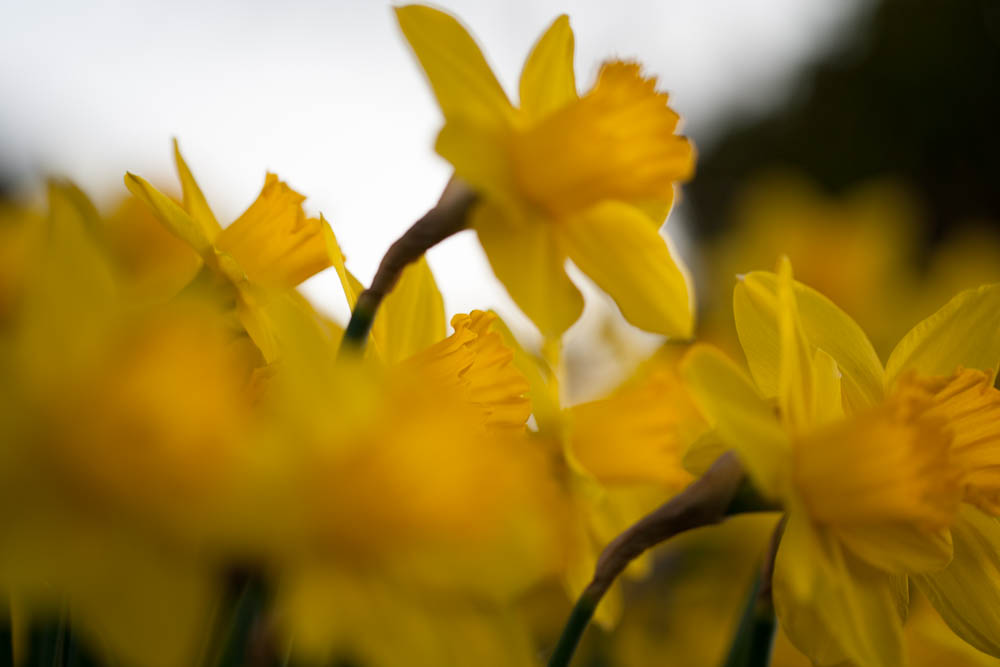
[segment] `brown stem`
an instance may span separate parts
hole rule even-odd
[[[360,294],[345,332],[344,341],[359,346],[364,344],[378,308],[382,301],[393,289],[406,266],[420,258],[427,250],[443,240],[467,227],[469,213],[477,198],[476,193],[454,176],[449,182],[437,204],[405,232],[386,252],[369,287]]]
[[[648,549],[686,530],[722,522],[727,516],[745,512],[778,510],[774,504],[761,498],[749,483],[742,466],[733,452],[728,452],[717,459],[706,473],[669,501],[635,523],[607,546],[598,559],[593,578],[579,598],[548,663],[550,667],[564,667],[569,664],[576,647],[598,604],[617,577],[622,573],[629,563]]]
[[[600,599],[629,563],[648,549],[673,536],[690,529],[721,522],[727,515],[731,504],[745,478],[745,473],[734,453],[730,452],[720,457],[705,474],[672,499],[641,519],[612,541],[603,551],[598,560],[593,578],[583,594],[594,599]]]

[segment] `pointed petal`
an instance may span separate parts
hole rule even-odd
[[[813,375],[811,346],[802,329],[794,292],[791,264],[786,256],[781,256],[778,268],[777,301],[776,300],[779,343],[779,371],[778,400],[781,417],[796,429],[812,422],[811,408],[813,403]]]
[[[538,220],[508,221],[499,207],[484,203],[473,211],[472,222],[495,274],[521,309],[535,324],[545,337],[558,337],[578,319],[583,310],[583,297],[570,280],[564,269],[565,253],[556,245],[549,226]]]
[[[972,368],[994,373],[1000,360],[1000,282],[961,292],[934,314],[916,325],[899,343],[890,355],[886,370],[889,381],[895,381],[903,371],[914,370],[924,375],[935,376],[949,376],[959,367]]]
[[[124,179],[126,187],[137,197],[149,205],[166,228],[179,238],[187,243],[204,258],[211,251],[211,243],[202,226],[197,222],[179,205],[155,188],[144,179],[131,173],[127,173]]]
[[[346,268],[346,259],[331,227],[321,214],[320,219],[323,224],[322,228],[327,249],[327,253],[331,264],[337,274],[346,298],[349,309],[353,311],[363,287],[360,283]]]
[[[503,131],[487,127],[462,119],[447,120],[436,139],[435,150],[453,166],[456,175],[471,186],[475,191],[511,209],[518,207],[518,195],[504,137]]]
[[[506,124],[513,113],[510,103],[476,43],[463,26],[454,17],[435,9],[416,4],[395,8],[398,23],[405,37],[414,51],[430,82],[446,120],[463,118],[476,123],[495,126]]]
[[[425,257],[421,257],[418,261],[406,267],[396,285],[380,306],[372,328],[372,335],[384,362],[394,365],[445,338],[446,324],[443,300]]]
[[[846,404],[856,411],[876,404],[883,395],[884,373],[876,352],[862,329],[845,313],[825,296],[801,283],[794,282],[794,293],[800,320],[806,337],[812,345],[825,351],[836,361],[843,378],[843,396]],[[734,291],[734,312],[741,343],[747,355],[749,366],[756,382],[766,396],[776,396],[778,392],[778,328],[775,310],[778,278],[771,272],[752,272],[739,281]]]
[[[576,265],[614,299],[625,318],[636,326],[649,331],[679,338],[690,338],[693,331],[693,312],[686,271],[672,253],[665,239],[659,235],[642,212],[623,202],[605,201],[557,224],[556,228],[566,245],[568,254]]]
[[[850,661],[854,664],[888,667],[905,664],[898,580],[870,566],[848,553],[829,535],[814,529],[802,513],[789,511],[789,519],[776,556],[773,584],[773,596],[778,617],[790,640],[818,665],[829,665]]]
[[[772,498],[783,497],[789,482],[791,455],[790,443],[771,406],[761,398],[746,375],[721,353],[706,345],[696,345],[681,362],[681,373],[694,400],[721,439],[737,453],[760,491]]]
[[[568,15],[561,15],[552,24],[535,45],[524,66],[520,81],[520,107],[532,118],[537,119],[554,112],[577,97],[573,60],[574,54],[574,38]]]
[[[175,161],[182,187],[184,209],[200,224],[209,240],[213,241],[220,231],[221,227],[210,208],[201,190],[181,154],[176,137],[173,142]]]
[[[951,629],[971,645],[996,657],[1000,657],[1000,521],[969,505],[962,505],[960,516],[951,529],[954,546],[954,558],[945,570],[914,576],[914,580]]]

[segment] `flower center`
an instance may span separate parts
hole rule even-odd
[[[1000,391],[993,387],[992,377],[981,371],[972,369],[961,369],[951,377],[926,379],[908,378],[904,381],[920,386],[931,395],[934,405],[929,413],[945,421],[953,435],[951,450],[952,459],[962,473],[963,499],[992,515],[1000,515]]]
[[[667,105],[668,95],[655,91],[656,79],[641,76],[639,64],[611,61],[603,66],[593,89],[581,98],[567,105],[532,127],[514,134],[511,149],[517,184],[526,197],[554,217],[561,217],[607,199],[641,202],[651,201],[672,202],[674,182],[688,178],[693,168],[693,148],[686,138],[674,134],[679,118]]]
[[[797,486],[814,520],[821,523],[841,525],[907,522],[929,530],[949,526],[960,500],[959,473],[951,458],[952,435],[944,419],[934,413],[935,404],[927,392],[905,383],[881,405],[865,413],[798,438],[795,443],[795,475]]]

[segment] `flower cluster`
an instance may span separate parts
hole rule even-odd
[[[660,231],[680,183],[692,177],[696,155],[658,83],[635,62],[606,61],[588,91],[578,92],[568,17],[557,18],[532,49],[520,78],[518,106],[512,104],[471,37],[453,17],[425,6],[398,7],[399,25],[425,72],[445,118],[435,149],[455,167],[451,187],[463,193],[459,227],[474,229],[497,277],[545,339],[539,354],[524,348],[495,313],[481,309],[446,320],[443,299],[421,249],[392,278],[362,326],[333,322],[296,289],[308,277],[332,268],[360,322],[365,289],[349,270],[330,223],[306,215],[303,196],[269,173],[258,197],[237,220],[220,222],[174,142],[181,196],[173,198],[134,173],[124,176],[130,199],[103,214],[73,184],[50,182],[46,210],[0,204],[0,589],[14,664],[40,664],[49,648],[65,659],[154,667],[202,665],[529,665],[553,651],[559,624],[574,599],[605,628],[614,628],[636,607],[648,616],[680,615],[670,655],[683,662],[721,659],[702,650],[720,642],[680,606],[726,603],[759,575],[782,632],[813,664],[892,667],[923,657],[907,648],[942,618],[956,656],[1000,656],[1000,296],[1000,283],[961,292],[903,336],[884,364],[862,328],[826,296],[793,278],[791,260],[738,277],[731,308],[747,369],[704,341],[687,347],[696,332],[689,275]],[[561,337],[583,312],[583,297],[566,272],[567,259],[611,297],[629,324],[672,339],[602,398],[571,406],[565,400]],[[764,520],[654,564],[642,551],[658,539],[750,509]],[[650,664],[656,644],[629,625],[610,649],[621,664]],[[621,585],[602,581],[602,572],[624,551],[628,575],[677,592],[626,596]],[[718,467],[736,460],[735,487],[719,489]],[[737,544],[747,568],[726,563],[724,541]],[[726,498],[720,515],[689,498]],[[778,525],[774,549],[761,543]],[[550,664],[566,659],[561,641]]]

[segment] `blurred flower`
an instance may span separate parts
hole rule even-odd
[[[571,554],[562,576],[567,593],[574,600],[590,581],[600,552],[614,537],[684,487],[692,478],[681,466],[682,449],[706,427],[698,411],[685,394],[676,373],[676,356],[668,348],[647,360],[626,381],[602,399],[563,408],[557,374],[547,362],[525,352],[507,330],[504,337],[515,350],[515,362],[528,381],[537,432],[531,435],[537,447],[549,457],[571,511]],[[623,599],[620,585],[616,585],[603,597],[594,618],[607,628],[615,624],[622,613]],[[635,578],[648,574],[652,560],[646,555],[634,561],[627,572]]]
[[[373,330],[374,356],[338,355],[338,337],[327,335],[291,299],[269,299],[268,316],[284,346],[280,368],[270,381],[261,408],[273,416],[272,450],[295,442],[289,457],[261,469],[257,489],[266,489],[257,501],[263,516],[283,517],[291,528],[270,550],[277,577],[276,617],[282,634],[296,655],[312,660],[355,659],[370,665],[529,664],[534,660],[528,634],[509,607],[514,598],[543,576],[550,576],[562,566],[564,512],[545,458],[526,440],[524,424],[530,412],[524,377],[512,366],[513,354],[491,326],[496,316],[478,311],[453,318],[454,334],[435,341],[436,332],[445,330],[440,295],[425,261],[409,267],[375,319],[394,328]],[[356,280],[346,279],[344,284],[350,300]],[[467,640],[455,642],[455,627],[461,627]],[[389,627],[393,641],[384,640]]]
[[[471,185],[483,198],[470,219],[493,268],[514,299],[546,337],[558,337],[581,315],[583,298],[563,270],[567,257],[615,299],[626,319],[643,329],[672,336],[689,337],[692,330],[692,314],[685,273],[657,231],[672,203],[675,183],[691,176],[695,154],[688,139],[674,134],[679,118],[667,105],[667,95],[656,91],[656,79],[643,77],[638,64],[615,61],[604,64],[592,90],[578,97],[573,68],[573,35],[566,15],[558,18],[535,46],[524,67],[520,84],[520,109],[512,106],[473,40],[453,17],[428,7],[414,5],[396,8],[399,25],[425,70],[446,120],[435,147],[453,165],[458,177]]]
[[[215,494],[214,484],[228,475],[217,441],[233,444],[233,404],[240,394],[231,395],[229,329],[223,326],[214,337],[199,319],[164,311],[150,318],[135,316],[117,290],[114,267],[96,237],[92,208],[71,185],[51,185],[48,217],[27,216],[25,233],[39,242],[21,246],[18,308],[0,327],[0,535],[0,589],[33,619],[53,615],[66,605],[77,629],[104,656],[144,667],[176,667],[196,663],[206,642],[212,612],[221,590],[217,564],[189,539],[188,524]]]
[[[978,648],[998,655],[993,610],[1000,594],[1000,578],[996,577],[1000,527],[995,518],[998,486],[992,471],[1000,464],[996,449],[1000,441],[1000,394],[992,385],[1000,353],[1000,284],[964,292],[909,332],[896,347],[884,368],[860,327],[824,296],[792,280],[790,263],[784,258],[777,274],[753,272],[738,283],[734,298],[737,329],[755,382],[722,356],[704,347],[695,349],[684,362],[684,374],[698,403],[708,416],[720,440],[738,452],[761,491],[783,501],[789,517],[775,565],[773,593],[780,620],[791,641],[820,665],[848,660],[869,666],[902,664],[901,613],[906,609],[906,575],[915,580],[955,632]]]

